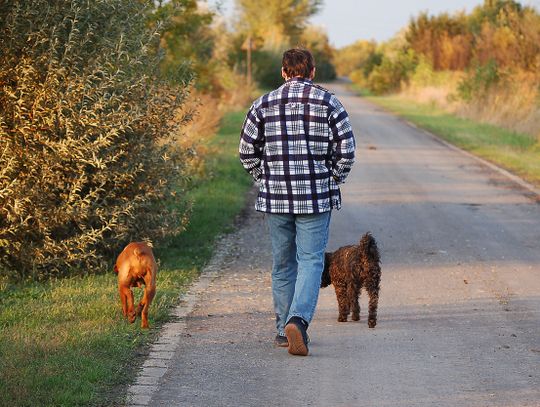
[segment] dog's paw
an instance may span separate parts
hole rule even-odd
[[[371,328],[375,328],[376,324],[376,320],[369,320],[368,323],[368,327]]]
[[[358,315],[352,315],[351,319],[353,320],[351,321],[358,321],[360,320],[360,316]]]
[[[339,322],[347,322],[347,316],[339,316],[337,320]]]

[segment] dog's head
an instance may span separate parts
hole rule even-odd
[[[331,253],[326,252],[328,253],[325,253],[324,266],[323,272],[321,278],[321,288],[324,288],[331,284],[331,278],[329,270],[329,267],[331,259]]]

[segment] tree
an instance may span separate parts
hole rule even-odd
[[[208,9],[201,7],[196,0],[171,0],[166,2],[160,2],[152,8],[149,20],[152,27],[156,29],[161,24],[159,28],[161,33],[160,46],[164,56],[160,63],[162,72],[174,81],[181,83],[185,75],[184,71],[188,68],[195,74],[197,79],[195,83],[196,88],[202,91],[212,93],[217,96],[222,90],[216,73],[220,61],[215,60],[213,56],[216,39],[211,25],[214,19],[214,13]]]
[[[262,5],[258,0],[237,0],[236,4],[238,13],[237,18],[237,31],[242,42],[250,36],[258,47],[253,54],[254,74],[257,81],[264,87],[275,87],[281,83],[280,70],[282,52],[291,47],[300,44],[302,40],[302,34],[306,27],[309,17],[313,15],[319,10],[322,0],[269,0]],[[241,62],[236,59],[237,64]]]
[[[239,12],[237,25],[240,32],[256,37],[261,39],[266,49],[273,50],[277,50],[281,49],[283,44],[294,44],[298,43],[310,17],[318,12],[323,0],[268,0],[262,6],[260,1],[252,0],[237,0],[236,4]]]
[[[435,70],[462,70],[470,64],[473,36],[469,31],[467,17],[464,13],[458,13],[452,16],[446,13],[435,16],[428,16],[427,13],[421,13],[417,18],[413,18],[408,27],[406,38],[409,45],[417,54],[422,55],[429,60]]]
[[[334,62],[338,75],[343,76],[349,76],[352,72],[365,66],[367,62],[375,52],[376,48],[376,43],[373,41],[360,40],[350,45],[340,49],[335,53]]]
[[[334,51],[329,42],[327,33],[321,28],[313,26],[308,26],[302,34],[300,44],[311,51],[314,57],[316,68],[316,76],[319,81],[328,81],[336,78],[336,71],[332,62]]]

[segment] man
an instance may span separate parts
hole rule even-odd
[[[290,49],[283,54],[281,73],[286,82],[279,88],[257,99],[248,111],[242,130],[239,150],[241,163],[259,184],[259,193],[256,201],[255,210],[266,213],[271,238],[273,262],[272,275],[272,288],[277,328],[276,345],[287,347],[290,354],[306,356],[309,352],[307,329],[313,317],[317,302],[324,262],[324,254],[328,238],[331,210],[341,208],[341,198],[338,184],[344,182],[354,162],[355,141],[347,113],[337,98],[327,90],[314,84],[315,66],[312,54],[304,49]]]

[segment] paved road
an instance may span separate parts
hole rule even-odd
[[[149,404],[153,406],[326,406],[412,407],[419,406],[540,406],[540,204],[505,177],[353,95],[337,84],[333,89],[349,111],[358,141],[358,160],[342,192],[345,207],[333,215],[329,249],[358,241],[362,233],[370,229],[378,240],[382,251],[383,271],[378,327],[368,330],[365,318],[366,298],[362,298],[362,322],[338,323],[336,302],[332,287],[322,290],[316,318],[310,328],[312,354],[306,358],[288,356],[286,350],[272,347],[273,321],[270,288],[270,248],[263,216],[250,211],[221,267],[221,275],[213,281],[187,320],[187,330]]]

